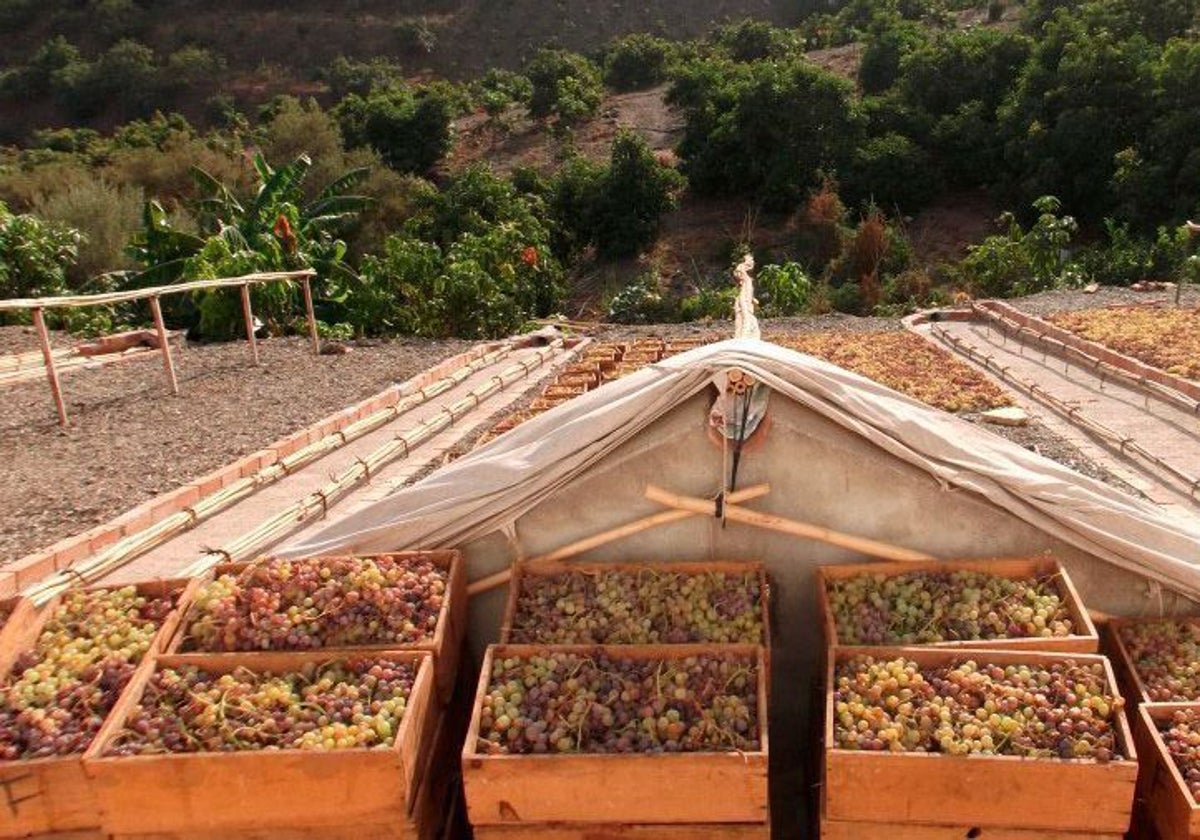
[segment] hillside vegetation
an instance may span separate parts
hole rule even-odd
[[[1200,43],[1193,31],[1199,0],[1029,0],[850,0],[806,8],[798,3],[658,3],[356,3],[333,12],[314,5],[0,1],[0,17],[21,34],[1,49],[0,102],[14,145],[0,161],[0,296],[108,288],[301,267],[318,269],[319,314],[327,334],[496,335],[560,311],[637,322],[704,318],[729,312],[727,268],[749,248],[758,257],[760,300],[768,314],[896,312],[963,294],[1012,295],[1063,285],[1190,277],[1196,267],[1182,222],[1199,209]],[[235,334],[240,318],[234,296],[203,293],[175,306],[167,317],[206,339]],[[274,333],[293,329],[297,300],[288,291],[262,291],[255,308]],[[118,308],[72,317],[70,329],[105,329],[143,317]]]

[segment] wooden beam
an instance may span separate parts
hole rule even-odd
[[[310,278],[306,277],[301,280],[309,333],[315,355],[320,355],[320,342],[313,302]]]
[[[834,531],[825,527],[749,510],[730,504],[724,508],[724,518],[728,521],[733,521],[833,545],[883,559],[905,561],[937,559],[928,554],[857,536]],[[674,494],[652,485],[647,487],[646,498],[672,508],[691,511],[704,515],[715,515],[714,501]]]
[[[567,544],[553,551],[528,560],[525,565],[532,570],[542,572],[550,571],[564,560],[572,558],[590,550],[653,528],[685,520],[700,514],[693,511],[676,509],[657,513]],[[479,594],[506,584],[511,578],[511,567],[474,582],[468,586],[468,595]],[[767,495],[770,491],[770,484],[760,484],[732,493],[726,498],[729,504],[750,501]]]
[[[168,379],[168,383],[172,394],[178,396],[179,388],[172,357],[168,336],[163,317],[159,298],[155,296],[149,299],[151,309],[163,358],[164,369]]]
[[[34,308],[33,313],[33,318],[38,334],[47,376],[58,414],[60,425],[66,427],[69,423],[67,412],[51,347],[50,340],[44,317],[44,311],[40,308]]]
[[[257,367],[260,363],[259,354],[255,335],[254,320],[252,309],[249,285],[241,285],[241,297],[247,337],[251,351],[253,363]]]

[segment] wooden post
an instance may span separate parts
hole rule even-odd
[[[247,336],[251,351],[254,366],[258,366],[260,362],[255,334],[253,313],[252,310],[249,284],[241,285],[241,295]]]
[[[320,343],[314,309],[311,287],[311,281],[309,277],[304,277],[301,282],[303,291],[306,314],[309,332],[313,347],[314,354],[320,355]]]
[[[33,319],[38,333],[48,380],[56,406],[60,424],[65,427],[69,423],[64,400],[61,391],[60,384],[52,353],[48,331],[45,323],[43,310],[36,307],[33,311]]]
[[[162,353],[164,368],[167,375],[169,386],[173,395],[179,395],[179,388],[173,362],[167,333],[163,319],[159,297],[154,295],[149,301]]]

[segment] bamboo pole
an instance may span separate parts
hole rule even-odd
[[[47,377],[58,414],[60,425],[66,427],[69,423],[68,417],[51,346],[43,310],[36,307],[33,311],[33,318],[38,334]]]
[[[313,302],[310,278],[306,277],[301,281],[306,313],[307,323],[314,354],[319,356],[320,352],[320,342]]]
[[[481,356],[441,379],[374,413],[299,450],[294,453],[247,476],[146,528],[119,541],[101,553],[72,567],[71,576],[93,580],[133,560],[270,485],[324,457],[333,451],[370,433],[434,398],[458,386],[476,372],[500,361],[512,353],[515,345],[509,342]],[[29,590],[31,596],[40,598],[43,591],[55,591],[62,581],[53,577]]]
[[[682,521],[700,515],[693,511],[676,509],[657,513],[570,543],[550,552],[525,561],[524,567],[538,573],[548,573],[560,568],[566,568],[561,561],[573,558],[585,552],[650,529]],[[510,567],[471,583],[468,587],[468,596],[474,596],[506,584],[511,579],[512,571]],[[749,501],[766,496],[770,490],[770,484],[760,484],[727,495],[726,502],[731,504]]]
[[[260,362],[255,332],[249,285],[242,285],[240,289],[247,337],[252,355],[253,365],[258,366]]]
[[[924,553],[861,537],[831,530],[821,526],[800,522],[783,517],[749,510],[733,505],[726,505],[723,512],[726,520],[733,521],[833,545],[883,559],[902,561],[932,560],[936,558]],[[646,498],[666,506],[707,515],[716,515],[714,501],[674,494],[650,484],[645,491]]]
[[[163,317],[159,297],[150,297],[149,301],[162,353],[164,367],[168,380],[169,386],[173,395],[179,395],[179,387],[173,363],[169,341]]]

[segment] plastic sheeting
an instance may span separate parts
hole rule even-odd
[[[818,359],[758,340],[738,339],[702,347],[649,366],[536,417],[423,480],[360,511],[285,552],[287,557],[353,551],[379,551],[460,545],[505,528],[674,407],[705,388],[722,371],[738,367],[784,397],[800,403],[949,486],[974,492],[1045,532],[1098,558],[1151,578],[1193,598],[1200,599],[1200,523],[1170,516],[1150,503],[1131,497],[946,413],[935,410],[862,377]]]

